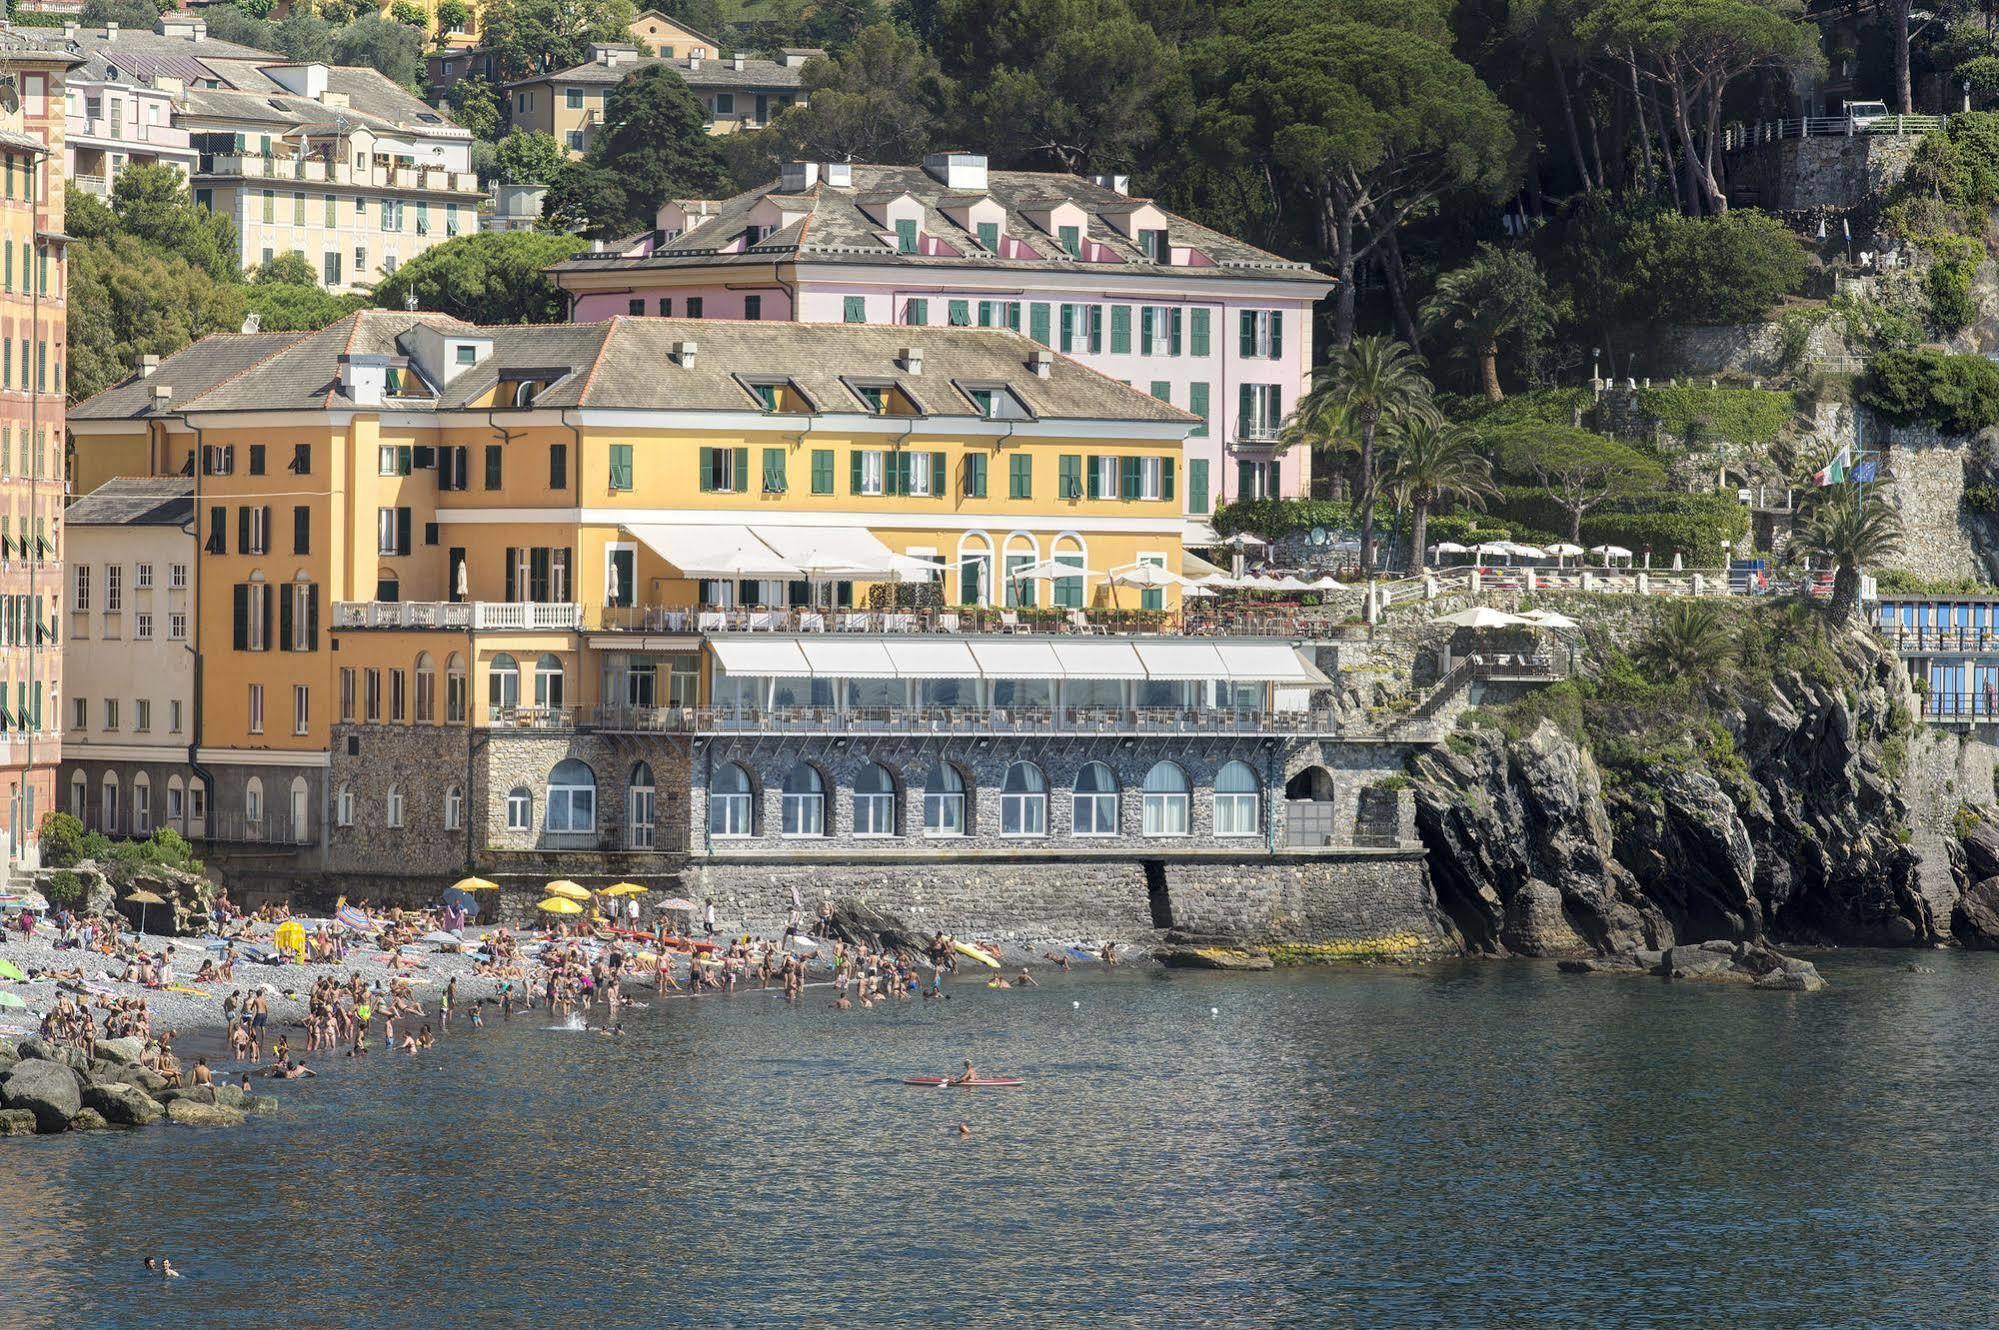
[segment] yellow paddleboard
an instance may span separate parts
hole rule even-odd
[[[179,985],[169,985],[166,991],[203,996],[209,996],[208,992],[202,988]]]
[[[977,961],[990,968],[999,968],[999,961],[989,954],[963,942],[954,941],[953,946],[955,951],[964,956]]]

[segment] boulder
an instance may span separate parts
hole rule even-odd
[[[134,1036],[113,1039],[98,1040],[95,1046],[96,1057],[105,1061],[121,1065],[137,1064],[145,1052],[143,1042]]]
[[[1999,824],[1981,820],[1961,840],[1969,875],[1975,880],[1999,877]]]
[[[0,1082],[0,1104],[12,1109],[26,1109],[34,1114],[39,1132],[59,1132],[65,1130],[82,1105],[79,1083],[75,1073],[63,1064],[43,1059],[30,1059],[18,1063]]]
[[[23,1061],[38,1060],[54,1062],[68,1067],[81,1074],[89,1072],[90,1058],[80,1050],[64,1045],[56,1045],[37,1037],[30,1037],[20,1041],[17,1048]]]
[[[1715,950],[1705,946],[1677,946],[1666,951],[1661,963],[1664,973],[1672,979],[1719,982],[1749,982],[1754,976],[1736,969],[1732,944],[1723,944],[1723,949]]]
[[[1168,967],[1242,971],[1266,971],[1274,968],[1274,962],[1268,954],[1215,947],[1196,948],[1188,947],[1166,947],[1155,952],[1155,958]]]
[[[1643,975],[1651,973],[1656,963],[1648,964],[1642,961],[1636,953],[1622,953],[1608,956],[1564,959],[1558,962],[1558,969],[1564,973],[1593,974],[1618,974]]]
[[[212,1087],[213,1091],[213,1102],[229,1108],[241,1109],[247,1097],[244,1091],[238,1086],[222,1084],[217,1084]]]
[[[108,1128],[111,1124],[100,1112],[86,1106],[70,1119],[67,1127],[71,1130],[100,1130]]]
[[[1803,972],[1784,969],[1773,970],[1755,979],[1754,986],[1760,989],[1782,991],[1815,992],[1825,988],[1825,982],[1815,969],[1808,966]]]
[[[172,1123],[195,1126],[239,1126],[244,1120],[244,1115],[240,1110],[218,1104],[201,1103],[189,1098],[177,1098],[166,1105],[166,1117]]]
[[[168,1088],[165,1078],[149,1068],[138,1064],[118,1068],[115,1079],[119,1081],[136,1087],[157,1098],[160,1093]]]
[[[37,1129],[37,1119],[32,1111],[25,1109],[0,1108],[0,1137],[33,1135]]]
[[[248,1116],[267,1116],[277,1113],[278,1102],[273,1096],[246,1095],[240,1108]]]
[[[97,1111],[112,1123],[128,1126],[146,1125],[158,1119],[165,1112],[162,1105],[137,1087],[122,1083],[91,1085],[83,1090],[82,1098],[86,1107]]]

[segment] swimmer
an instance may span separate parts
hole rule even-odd
[[[969,1122],[961,1122],[957,1128],[957,1133],[961,1138],[968,1137],[972,1134]]]

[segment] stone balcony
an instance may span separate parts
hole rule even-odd
[[[1209,708],[1085,707],[757,707],[593,707],[516,707],[494,712],[487,728],[497,733],[568,731],[687,736],[931,736],[1146,737],[1181,738],[1339,736],[1363,741],[1371,737],[1330,709],[1288,711]]]
[[[584,627],[583,606],[567,602],[436,602],[432,601],[378,602],[338,602],[333,606],[332,628],[338,629],[446,629],[460,631],[574,631]]]
[[[470,201],[484,196],[475,173],[453,171],[439,167],[360,167],[313,157],[303,158],[265,157],[254,155],[218,154],[202,158],[200,175],[305,183],[328,183],[391,190],[466,195]]]

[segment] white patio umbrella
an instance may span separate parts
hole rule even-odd
[[[1329,575],[1324,575],[1310,583],[1310,588],[1316,590],[1331,590],[1346,589],[1344,583]]]
[[[1552,630],[1563,631],[1581,628],[1580,623],[1572,618],[1554,611],[1537,609],[1522,613],[1519,618],[1538,627]]]
[[[614,560],[608,563],[606,575],[606,603],[613,606],[618,602],[620,591],[618,567]]]
[[[1518,542],[1507,541],[1501,543],[1509,547],[1511,555],[1528,559],[1545,559],[1549,554],[1542,548]]]
[[[1510,560],[1514,552],[1515,547],[1511,541],[1501,540],[1502,541],[1483,542],[1473,547],[1472,552],[1483,557],[1488,555],[1504,557]]]
[[[1199,582],[1189,584],[1182,588],[1182,596],[1187,599],[1208,598],[1214,598],[1218,593],[1207,584]]]
[[[1587,552],[1581,547],[1567,542],[1557,542],[1545,547],[1547,554],[1555,557],[1560,565],[1561,561],[1569,557],[1578,557],[1583,555]]]
[[[1302,591],[1315,589],[1313,583],[1302,579],[1292,574],[1285,574],[1276,579],[1273,589],[1284,591]]]
[[[1429,552],[1433,554],[1462,554],[1471,552],[1471,547],[1453,541],[1441,541],[1432,543],[1429,547]]]
[[[1501,611],[1485,606],[1476,606],[1434,619],[1433,623],[1446,626],[1475,629],[1493,629],[1509,627],[1527,626],[1532,622],[1521,616]]]
[[[1633,557],[1631,550],[1620,546],[1609,544],[1604,544],[1589,548],[1589,553],[1602,555],[1604,559],[1604,566],[1609,567],[1613,559],[1620,558],[1628,560]]]
[[[1010,569],[1006,576],[1012,581],[1032,580],[1041,581],[1075,577],[1104,577],[1101,572],[1053,559],[1045,559]]]
[[[1112,570],[1109,580],[1115,585],[1154,589],[1176,586],[1186,587],[1190,580],[1157,564],[1139,563]]]
[[[1239,532],[1228,537],[1221,542],[1224,547],[1241,550],[1253,547],[1263,547],[1269,544],[1267,540],[1247,532]]]
[[[1679,571],[1683,570],[1683,559],[1682,555],[1679,551],[1675,551],[1673,558],[1672,567],[1672,571]]]

